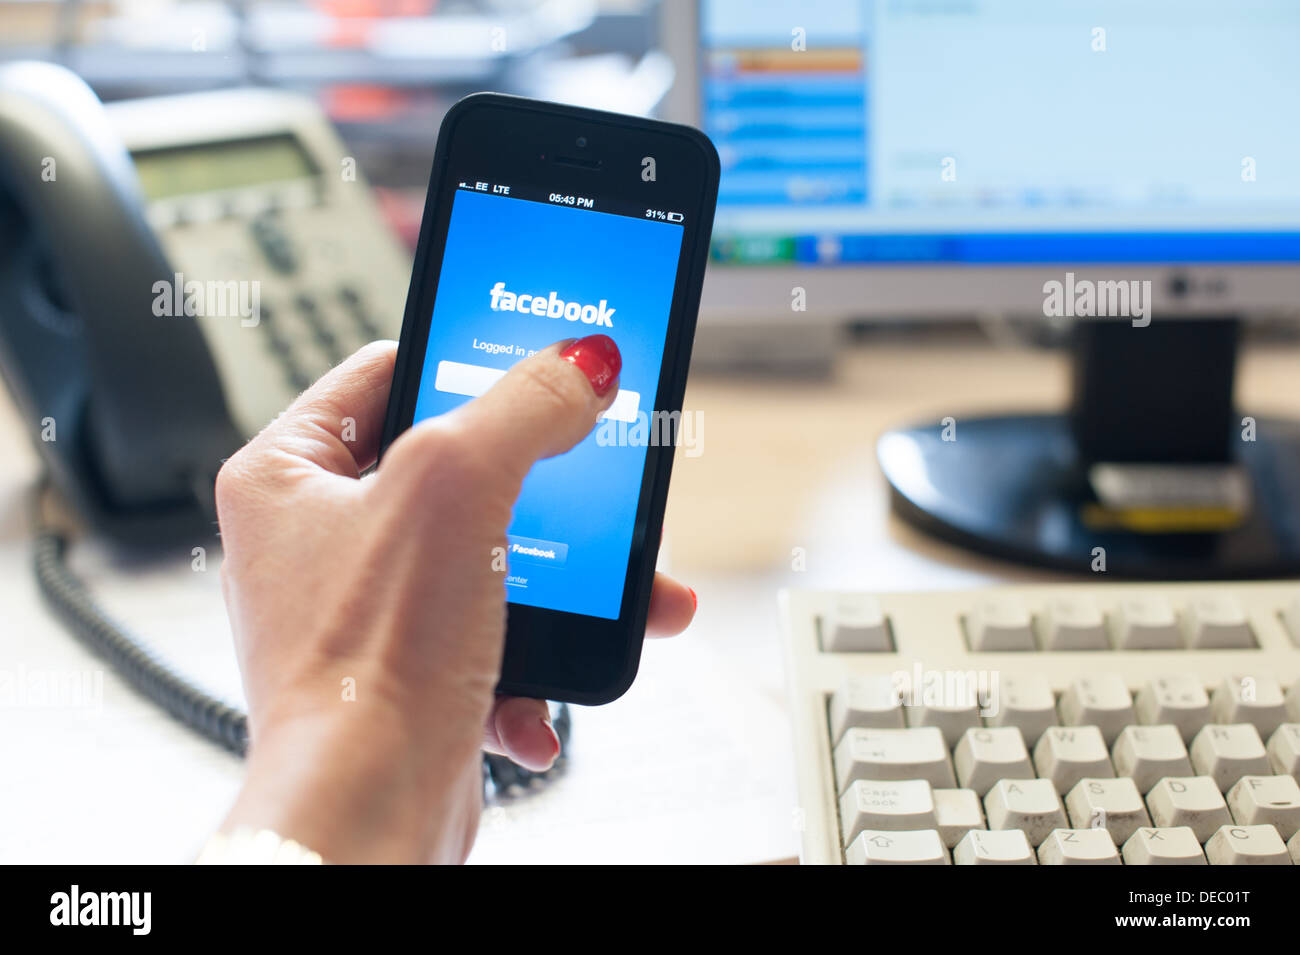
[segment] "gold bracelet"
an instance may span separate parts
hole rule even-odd
[[[217,832],[208,841],[195,861],[195,865],[318,865],[323,864],[322,857],[293,840],[285,839],[269,829],[254,830],[241,826],[229,833]]]

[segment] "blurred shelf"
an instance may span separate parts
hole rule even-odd
[[[326,84],[380,84],[403,89],[459,84],[474,88],[495,85],[516,63],[590,29],[598,18],[596,0],[540,0],[531,7],[516,5],[470,14],[462,7],[434,15],[390,17],[336,17],[306,5],[279,0],[245,6],[207,0],[157,7],[131,16],[129,5],[115,8],[102,3],[72,4],[62,8],[48,0],[0,0],[0,60],[24,58],[53,59],[81,74],[105,99],[150,92],[167,93],[243,83],[265,83],[299,87]]]

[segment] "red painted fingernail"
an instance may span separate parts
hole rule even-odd
[[[588,378],[597,396],[604,396],[616,380],[621,369],[621,355],[616,344],[609,336],[598,334],[581,338],[562,350],[559,357],[576,365]]]
[[[693,609],[698,609],[698,598],[696,593],[693,589],[688,587],[690,593],[693,601]]]
[[[558,735],[550,721],[544,717],[539,720],[547,730],[550,735],[553,742],[552,751],[552,759],[558,756],[561,748],[561,744]]]

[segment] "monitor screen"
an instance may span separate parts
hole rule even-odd
[[[1300,259],[1300,11],[1293,0],[821,0],[700,0],[700,122],[717,146],[724,164],[712,255],[715,261],[745,265],[996,265],[1068,263],[1290,263]]]

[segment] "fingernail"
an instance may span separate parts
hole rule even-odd
[[[690,593],[693,601],[693,609],[698,609],[698,598],[696,593],[693,589],[688,587]]]
[[[598,334],[582,338],[572,343],[561,351],[560,357],[576,365],[587,376],[596,395],[603,397],[614,383],[621,369],[621,356],[617,346],[609,336]]]
[[[560,741],[558,735],[549,719],[541,718],[540,721],[549,733],[553,743],[552,750],[552,759],[558,757],[561,747]]]

